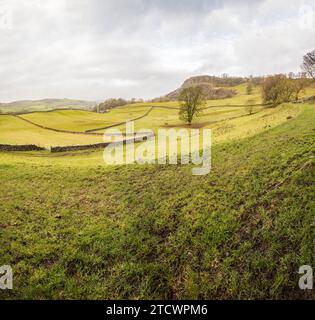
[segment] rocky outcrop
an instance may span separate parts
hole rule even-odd
[[[225,87],[232,87],[240,84],[246,81],[242,78],[222,78],[211,76],[197,76],[185,80],[181,87],[162,97],[156,99],[153,101],[162,101],[177,100],[180,93],[182,89],[195,86],[199,86],[202,87],[203,92],[207,100],[228,98],[233,97],[236,93],[236,91],[230,88]]]

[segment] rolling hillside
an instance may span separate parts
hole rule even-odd
[[[54,156],[40,152],[26,153],[0,153],[0,209],[2,213],[0,217],[1,233],[0,264],[5,261],[15,266],[15,287],[20,289],[0,293],[7,298],[69,299],[150,299],[223,299],[314,298],[314,292],[298,290],[298,267],[304,264],[314,265],[314,231],[312,227],[314,202],[314,134],[315,112],[314,105],[299,105],[300,111],[293,118],[246,138],[225,142],[213,147],[212,173],[201,177],[192,176],[190,166],[135,165],[112,167],[103,166],[101,151],[67,153]]]
[[[0,103],[0,113],[21,113],[37,111],[47,111],[57,109],[90,109],[94,107],[96,103],[88,101],[67,99],[44,99],[42,100],[30,100],[18,101],[7,103]]]
[[[25,145],[29,144],[33,144],[37,145],[41,147],[60,146],[70,145],[98,143],[103,142],[103,136],[79,135],[67,133],[61,133],[43,129],[26,122],[18,118],[11,115],[0,115],[0,144]]]
[[[188,127],[178,117],[179,104],[176,100],[169,102],[139,103],[115,108],[108,113],[102,114],[80,110],[58,110],[47,112],[32,112],[25,114],[20,114],[16,117],[12,115],[0,115],[0,144],[33,144],[46,147],[52,146],[83,145],[103,142],[102,133],[106,131],[105,127],[113,127],[118,130],[125,131],[125,121],[135,119],[135,130],[152,130],[157,133],[158,128],[172,128]],[[246,85],[242,84],[233,88],[238,93],[233,98],[208,100],[206,108],[201,115],[195,121],[191,128],[212,128],[214,136],[213,141],[217,142],[246,137],[275,126],[297,115],[301,110],[300,105],[289,104],[274,108],[259,105],[261,101],[259,88],[255,87],[252,95],[246,95]],[[250,116],[246,108],[248,101],[255,104],[254,113]],[[314,88],[309,88],[305,94],[310,96],[315,93]],[[87,131],[99,135],[83,134]],[[66,132],[56,132],[51,130],[60,130]],[[83,133],[78,135],[71,132]]]
[[[294,104],[290,102],[276,107],[262,106],[260,94],[257,86],[251,96],[245,94],[245,84],[234,87],[238,94],[233,98],[208,101],[206,109],[191,127],[212,129],[212,171],[204,176],[192,176],[191,165],[133,165],[110,166],[104,163],[102,150],[87,150],[52,153],[48,151],[0,152],[0,243],[0,265],[7,263],[14,265],[14,285],[18,290],[0,291],[4,298],[35,299],[272,299],[315,299],[313,291],[303,291],[298,288],[298,267],[303,264],[314,265],[314,163],[315,113],[314,102]],[[134,104],[116,108],[104,115],[80,110],[62,110],[15,115],[0,115],[0,144],[36,144],[42,146],[60,146],[103,142],[103,130],[97,129],[109,125],[124,130],[123,121],[137,118],[135,125],[136,129],[181,128],[188,126],[178,119],[178,101]],[[249,114],[246,107],[249,99],[255,101],[254,113]],[[314,95],[314,88],[309,88],[304,95]],[[85,130],[92,130],[100,135],[85,134]],[[66,130],[70,132],[56,132],[51,129]]]
[[[238,304],[253,305],[259,315],[271,315],[267,305],[274,303],[301,316],[305,305],[315,299],[315,0],[258,0],[254,1],[208,0],[146,0],[74,0],[18,1],[0,0],[0,286],[0,314],[22,313],[27,318],[68,315],[104,320],[127,319],[211,319],[216,311],[236,315]],[[303,309],[293,304],[303,302]]]

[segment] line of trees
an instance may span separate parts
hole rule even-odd
[[[251,95],[253,91],[253,86],[252,79],[250,79],[247,84],[247,88],[246,89],[247,95]]]
[[[315,80],[315,49],[305,55],[301,67],[304,72],[300,73],[298,78],[292,73],[285,75],[281,74],[272,76],[266,78],[262,84],[262,94],[264,103],[271,103],[275,105],[280,104],[286,102],[295,101],[299,100],[299,96],[305,89],[305,88],[311,84],[312,80]]]
[[[285,102],[296,101],[298,100],[300,95],[310,83],[310,80],[306,78],[292,79],[282,74],[267,77],[262,84],[262,92],[263,102],[267,104],[272,104],[277,105]]]
[[[103,113],[108,111],[113,108],[126,105],[128,104],[141,103],[143,102],[143,100],[134,98],[130,100],[126,100],[121,98],[115,99],[117,98],[110,98],[101,103],[97,105],[93,108],[93,111],[100,113]]]

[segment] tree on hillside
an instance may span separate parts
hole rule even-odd
[[[274,76],[267,77],[264,81],[262,85],[262,94],[264,103],[270,103],[276,105],[286,102],[291,101],[294,95],[295,90],[294,81],[288,78],[284,75],[276,75]]]
[[[294,80],[294,84],[295,100],[297,101],[299,98],[300,93],[303,92],[311,80],[308,79],[304,77],[305,78],[302,78]]]
[[[186,122],[190,125],[195,117],[199,115],[201,112],[205,103],[205,101],[203,93],[202,88],[198,86],[194,86],[196,87],[192,87],[184,88],[180,93],[179,98],[180,108],[179,115],[180,119]]]
[[[303,57],[303,61],[302,68],[309,76],[315,80],[315,50],[312,50],[314,51],[308,53]]]
[[[254,106],[256,102],[256,100],[254,99],[250,99],[246,101],[246,105],[245,110],[250,116],[252,114],[254,110]]]
[[[253,91],[253,87],[252,82],[250,79],[249,81],[246,88],[247,95],[251,95]]]

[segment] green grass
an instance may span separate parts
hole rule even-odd
[[[284,104],[276,108],[269,108],[255,107],[253,114],[249,115],[245,108],[233,107],[215,107],[204,110],[203,114],[195,121],[192,127],[201,128],[212,128],[213,137],[213,144],[221,143],[251,136],[287,121],[297,116],[303,109],[303,105]],[[0,116],[0,143],[19,144],[35,144],[46,147],[59,145],[61,146],[77,144],[83,144],[98,143],[103,141],[103,136],[80,135],[65,133],[60,133],[39,128],[22,120],[12,116],[6,115]],[[87,127],[96,126],[100,118],[107,117],[111,117],[112,120],[125,112],[126,115],[135,117],[138,114],[129,107],[125,108],[118,108],[107,114],[99,114],[82,111],[57,111],[45,113],[38,113],[23,115],[24,118],[46,126],[62,129],[82,130],[85,123]],[[175,128],[187,127],[183,122],[178,119],[178,110],[161,108],[155,108],[145,117],[135,121],[135,130],[151,130],[156,133],[159,128],[166,128],[177,127]],[[100,162],[93,152],[82,152],[85,156],[79,157],[80,161],[76,161],[78,157],[73,156],[67,160],[74,163],[81,162],[83,163],[93,161]],[[56,155],[49,155],[45,152],[42,154],[36,151],[34,158],[48,158],[52,161],[59,161]],[[116,126],[114,131],[118,131],[125,132],[125,125]],[[138,113],[142,114],[149,109],[141,107]],[[78,125],[77,119],[81,119],[80,128]],[[101,133],[107,130],[95,131]],[[108,142],[111,137],[107,137]],[[132,107],[136,109],[139,107]]]
[[[250,115],[246,113],[244,108],[231,108],[231,111],[226,108],[212,108],[207,110],[203,116],[199,118],[195,125],[198,126],[212,129],[212,141],[214,145],[252,136],[288,121],[297,116],[306,107],[302,105],[285,104],[275,108],[257,108],[254,114]],[[104,141],[102,136],[96,136],[79,135],[64,133],[58,133],[51,131],[42,129],[11,116],[0,116],[0,143],[26,144],[31,142],[41,146],[46,146],[96,143]],[[101,152],[87,151],[78,152],[71,152],[59,154],[52,154],[45,152],[14,153],[14,157],[33,163],[44,163],[48,161],[53,165],[66,163],[75,166],[85,166],[91,163],[102,165],[103,163]],[[168,115],[169,119],[170,127],[175,126],[181,127],[185,125],[179,121],[176,110],[167,110],[160,108],[156,108],[148,116],[135,122],[135,130],[146,129],[152,129],[155,133],[159,127],[163,127],[163,124]],[[124,126],[120,126],[114,129],[116,132],[119,128],[124,132]],[[3,119],[3,124],[1,127],[1,119]],[[178,153],[180,149],[178,145]]]
[[[0,115],[0,144],[35,144],[42,147],[59,146],[83,144],[89,144],[103,142],[103,136],[81,135],[55,132],[48,130],[43,129],[26,122],[18,118],[11,115]]]
[[[21,115],[21,117],[49,128],[83,132],[87,130],[109,126],[138,117],[147,112],[147,108],[135,108],[129,107],[128,109],[122,108],[113,109],[111,112],[104,114],[100,114],[93,112],[74,110],[67,110],[48,112],[33,113]]]
[[[20,115],[20,117],[39,125],[54,129],[83,132],[87,130],[93,130],[97,133],[103,133],[106,129],[96,129],[114,125],[117,130],[125,131],[125,125],[119,125],[119,123],[137,118],[145,114],[152,106],[156,107],[148,115],[135,121],[135,130],[148,129],[157,132],[158,128],[165,127],[186,127],[185,123],[178,119],[178,113],[179,103],[174,102],[132,104],[112,109],[109,113],[101,114],[80,110],[59,110],[48,112],[36,112]],[[213,100],[207,101],[207,107],[199,117],[194,120],[194,127],[201,128],[213,128],[215,136],[215,141],[222,141],[245,137],[263,130],[267,126],[279,125],[278,109],[274,112],[262,107],[254,107],[255,114],[248,117],[245,105],[250,98],[256,103],[261,103],[260,89],[255,87],[252,95],[246,95],[246,85],[241,85],[233,88],[239,93],[234,97],[229,99]],[[88,144],[102,142],[102,137],[61,133],[45,130],[3,114],[0,118],[0,143],[17,144],[35,144],[46,147],[59,145]],[[281,121],[286,121],[286,115],[282,112]],[[269,112],[276,114],[271,118],[267,120]],[[310,87],[306,93],[310,95],[314,89]],[[293,113],[298,113],[298,106]],[[291,115],[291,111],[286,112]],[[263,119],[259,117],[267,117]]]
[[[22,153],[0,153],[0,227],[0,265],[12,264],[14,275],[14,290],[0,292],[1,298],[40,299],[88,298],[93,299],[166,299],[220,299],[315,298],[314,291],[303,291],[298,288],[298,267],[304,264],[315,266],[314,201],[314,134],[315,112],[314,105],[285,105],[275,109],[264,110],[254,115],[239,118],[216,124],[216,130],[227,136],[236,130],[233,139],[222,139],[212,150],[213,160],[211,173],[201,177],[192,176],[190,166],[135,165],[108,167],[103,165],[100,151],[53,155],[44,152]],[[235,126],[229,134],[231,122]],[[287,120],[288,113],[293,117]]]
[[[0,265],[11,264],[14,272],[14,290],[0,292],[0,298],[23,299],[116,299],[222,299],[315,298],[313,291],[304,292],[298,288],[298,267],[304,264],[315,266],[314,201],[314,134],[315,113],[314,104],[284,104],[275,108],[255,107],[252,116],[247,113],[246,108],[234,105],[245,105],[250,98],[261,102],[259,88],[255,88],[253,95],[246,95],[246,85],[236,87],[238,94],[230,99],[207,101],[207,108],[192,127],[213,129],[212,170],[207,176],[198,177],[191,175],[192,166],[151,165],[105,166],[101,150],[88,150],[53,154],[47,151],[0,153],[0,242]],[[116,108],[105,114],[98,114],[84,111],[66,110],[25,114],[24,118],[48,127],[65,130],[82,131],[99,128],[139,117],[155,106],[149,115],[135,122],[136,129],[150,129],[155,132],[162,127],[187,127],[178,118],[178,102],[134,104]],[[103,142],[103,137],[54,132],[39,128],[13,116],[0,115],[0,143],[21,144],[36,144],[42,146],[82,144]],[[314,88],[308,88],[304,95],[315,95]],[[115,128],[124,130],[124,124]]]
[[[304,107],[300,105],[286,104],[275,108],[271,108],[255,107],[253,115],[249,115],[245,108],[235,107],[216,107],[204,110],[200,117],[196,118],[192,126],[194,128],[211,128],[213,131],[213,142],[217,143],[245,137],[256,134],[266,129],[280,124],[280,123],[288,121],[288,118],[297,116]],[[156,133],[159,128],[179,128],[183,127],[190,128],[186,124],[178,119],[178,110],[158,108],[154,108],[149,115],[135,122],[135,131],[148,129]],[[114,130],[120,130],[125,133],[125,125],[116,126]],[[95,131],[98,132],[106,132],[106,130]]]

